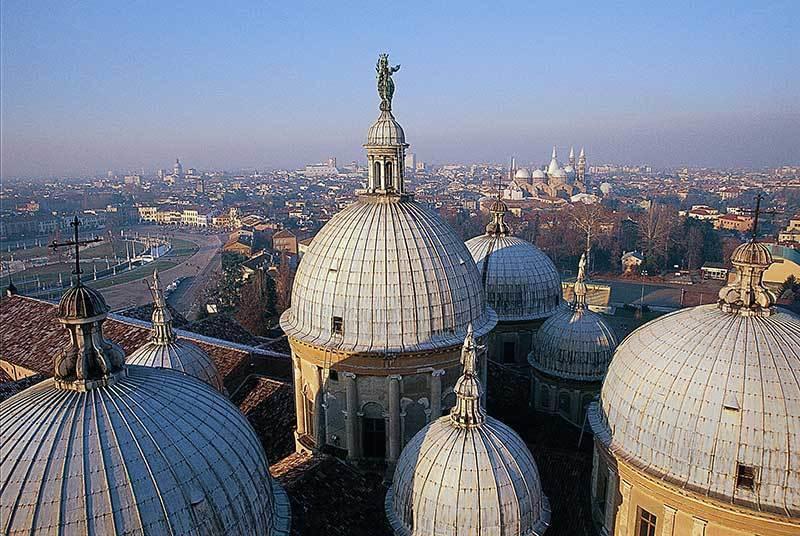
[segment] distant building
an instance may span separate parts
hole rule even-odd
[[[417,162],[415,153],[408,153],[405,157],[404,165],[407,170],[415,171],[416,169]]]
[[[331,157],[326,162],[322,163],[306,165],[303,171],[304,175],[308,177],[318,177],[336,175],[339,173],[337,166],[336,157]]]
[[[734,214],[726,214],[720,216],[714,220],[714,228],[720,230],[727,230],[741,232],[746,232],[752,230],[753,221],[753,217]]]
[[[174,178],[179,178],[183,176],[183,167],[178,158],[176,158],[176,162],[173,166],[173,170],[172,174]]]
[[[298,244],[297,237],[291,231],[283,230],[273,234],[273,249],[276,251],[294,254],[298,254]]]
[[[800,243],[800,215],[797,215],[791,218],[787,226],[783,231],[779,233],[778,242],[782,244],[787,243]]]
[[[712,221],[716,220],[719,216],[719,211],[711,207],[704,205],[694,205],[689,211],[684,213],[687,217],[704,221]]]
[[[724,264],[720,263],[707,262],[700,268],[703,279],[726,280],[728,275],[729,270]]]

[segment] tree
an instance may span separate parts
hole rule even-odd
[[[273,320],[277,313],[276,308],[276,302],[275,281],[261,269],[257,269],[242,287],[239,303],[235,316],[236,320],[249,331],[255,335],[264,335],[270,328]]]
[[[639,218],[639,247],[644,255],[648,271],[655,269],[663,269],[667,255],[667,251],[670,244],[670,236],[675,223],[674,215],[668,207],[651,202],[649,209]]]
[[[245,256],[241,254],[233,252],[223,252],[221,257],[222,271],[222,276],[218,286],[218,301],[221,312],[230,312],[236,307],[239,301],[240,293],[244,281],[242,277],[242,271],[241,264],[247,260]]]
[[[291,294],[294,280],[295,272],[289,264],[288,257],[283,256],[279,265],[275,276],[276,296],[276,308],[278,313],[281,314],[289,308],[291,303]]]

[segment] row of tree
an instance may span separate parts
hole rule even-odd
[[[290,305],[291,295],[294,273],[287,258],[282,258],[280,264],[274,269],[256,268],[248,278],[244,277],[243,263],[248,259],[243,255],[233,252],[222,252],[222,273],[217,285],[216,296],[219,313],[232,314],[237,321],[250,332],[258,336],[264,335],[277,324],[279,317]]]
[[[508,214],[506,219],[515,235],[535,244],[549,255],[558,268],[566,272],[575,271],[580,255],[591,245],[590,271],[613,273],[621,271],[621,256],[625,251],[639,250],[645,259],[642,269],[654,274],[672,271],[676,265],[681,269],[696,270],[707,262],[726,263],[731,251],[741,242],[736,237],[723,235],[708,222],[679,216],[677,207],[652,202],[647,210],[614,210],[599,204],[578,204],[555,210],[526,212],[520,219]],[[489,218],[483,214],[471,214],[466,211],[444,212],[445,217],[464,240],[482,233]]]

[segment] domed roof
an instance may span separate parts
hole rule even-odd
[[[740,265],[751,265],[765,268],[772,264],[773,258],[769,247],[762,243],[751,240],[737,247],[733,252],[731,257],[731,261],[735,266]]]
[[[545,178],[545,172],[540,169],[535,169],[532,174],[532,178],[536,179],[540,179],[544,180]]]
[[[70,321],[82,318],[92,318],[109,313],[109,308],[101,294],[90,287],[83,285],[78,279],[77,283],[72,286],[64,292],[59,303],[58,316],[65,321]]]
[[[530,173],[528,169],[523,167],[524,168],[519,168],[515,173],[514,178],[519,179],[528,179],[531,177]]]
[[[269,476],[267,459],[258,439],[247,420],[229,401],[202,383],[173,371],[128,365],[126,374],[113,385],[102,386],[86,392],[59,389],[52,378],[40,383],[0,403],[0,425],[2,433],[3,470],[0,474],[5,529],[9,534],[65,532],[104,534],[126,533],[225,534],[287,534],[290,516],[287,496]]]
[[[550,176],[564,174],[557,159],[557,154],[556,147],[553,147],[553,149],[550,163],[549,163],[547,171],[547,175]]]
[[[586,261],[584,253],[581,259],[581,265],[575,287],[575,299],[572,304],[559,307],[557,311],[544,322],[537,332],[533,342],[533,349],[529,355],[528,359],[531,366],[544,373],[561,378],[584,381],[602,381],[617,345],[617,339],[612,329],[603,319],[601,315],[590,310],[586,305],[586,286],[582,276]]]
[[[616,454],[649,473],[686,489],[746,507],[795,517],[800,516],[800,346],[800,317],[788,311],[772,307],[774,296],[762,294],[767,302],[741,301],[732,307],[724,298],[719,305],[705,305],[677,311],[648,323],[629,335],[618,347],[601,391],[601,407],[593,407],[590,420],[597,437]],[[740,277],[721,291],[723,297],[735,291],[748,297],[766,290],[760,285],[764,267],[760,267],[751,278]],[[754,473],[754,486],[740,485],[736,480],[743,467]]]
[[[292,291],[291,308],[281,317],[281,326],[288,335],[305,343],[344,351],[363,352],[406,352],[459,345],[470,322],[481,336],[496,325],[496,316],[484,299],[479,272],[464,244],[441,218],[406,195],[361,195],[358,200],[334,216],[318,233],[299,265]]]
[[[568,174],[575,173],[575,170],[573,166],[569,165],[568,165],[563,168],[564,173]]]
[[[542,490],[537,466],[524,442],[512,429],[495,419],[486,416],[480,405],[481,387],[475,371],[475,346],[472,334],[468,333],[462,353],[465,369],[455,388],[457,401],[450,415],[441,417],[418,432],[405,447],[397,463],[392,485],[387,494],[385,503],[388,520],[396,535],[419,536],[435,534],[466,534],[523,535],[530,536],[544,534],[550,520],[549,503]]]
[[[152,316],[153,330],[152,339],[131,354],[126,360],[128,364],[175,369],[198,379],[210,385],[220,392],[225,392],[225,388],[221,377],[214,363],[208,354],[196,345],[184,339],[178,339],[172,327],[172,316],[167,307],[160,289],[158,274],[155,271],[153,284],[150,288],[154,298],[154,307]]]
[[[556,310],[561,300],[562,291],[559,273],[549,257],[535,246],[522,239],[508,235],[509,231],[502,217],[505,211],[501,213],[493,211],[494,219],[487,227],[487,233],[467,240],[466,245],[480,272],[485,290],[487,303],[494,309],[500,321],[517,321],[534,320],[548,316]]]
[[[290,521],[288,498],[271,478],[263,448],[249,423],[233,404],[205,384],[177,371],[124,364],[124,355],[120,347],[102,336],[105,313],[91,317],[85,308],[80,316],[60,319],[70,333],[71,347],[55,356],[54,376],[0,403],[2,470],[0,474],[0,496],[5,532],[12,534],[30,533],[153,534],[288,534]],[[61,301],[60,310],[70,314],[73,292]]]
[[[403,128],[395,119],[390,111],[384,110],[381,113],[377,121],[369,129],[366,145],[403,145],[406,143]]]

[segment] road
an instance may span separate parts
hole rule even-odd
[[[183,263],[160,272],[160,277],[163,287],[179,277],[192,277],[187,282],[190,286],[181,292],[181,297],[178,301],[181,306],[186,308],[176,307],[180,312],[189,311],[194,305],[195,311],[200,304],[199,298],[205,285],[215,268],[219,266],[220,260],[219,254],[222,242],[218,235],[208,235],[177,231],[171,234],[176,238],[193,242],[199,247],[198,251]],[[102,290],[107,303],[113,311],[144,305],[151,302],[152,298],[145,281],[141,279],[109,287]]]
[[[700,285],[680,285],[644,283],[636,281],[605,280],[601,278],[593,278],[592,281],[607,284],[611,287],[610,303],[615,304],[640,304],[644,290],[644,303],[647,305],[670,308],[681,308],[681,291],[684,290],[683,306],[715,302],[722,283],[718,282],[705,282]]]

